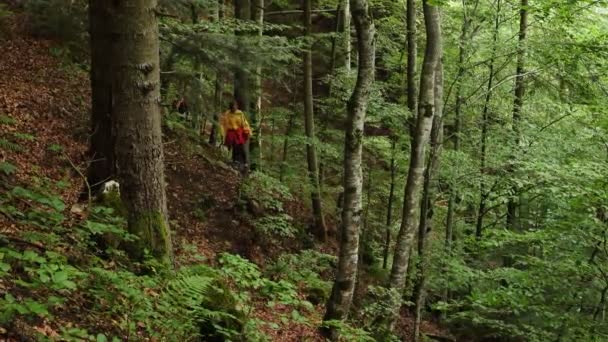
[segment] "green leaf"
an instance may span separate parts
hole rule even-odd
[[[62,284],[66,282],[67,281],[69,277],[67,272],[65,271],[60,271],[58,272],[53,274],[52,277],[54,283],[58,284]]]
[[[105,335],[103,334],[98,334],[96,337],[96,342],[107,342],[107,339]]]

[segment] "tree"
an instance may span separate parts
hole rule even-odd
[[[414,326],[414,338],[416,342],[420,339],[420,328],[425,300],[425,289],[428,271],[429,253],[427,245],[428,235],[432,226],[432,221],[434,213],[433,206],[435,202],[435,188],[434,179],[438,170],[443,140],[443,65],[441,59],[437,63],[435,74],[434,93],[434,99],[435,111],[431,133],[430,142],[430,151],[426,165],[423,184],[423,195],[420,204],[420,218],[418,236],[418,274],[414,288],[415,319]]]
[[[311,187],[311,196],[313,215],[312,233],[321,241],[325,241],[327,237],[327,230],[325,222],[321,200],[321,193],[319,177],[319,172],[315,141],[314,109],[312,79],[312,57],[311,44],[309,43],[303,53],[304,89],[304,115],[305,133],[307,138],[306,149],[308,171],[308,175]],[[311,0],[303,0],[305,33],[308,38],[311,34]]]
[[[528,24],[528,0],[521,0],[520,11],[520,17],[518,37],[517,58],[516,74],[514,92],[514,99],[512,117],[512,130],[514,135],[515,149],[519,149],[520,139],[520,125],[524,94],[525,94],[525,74],[525,60],[526,50],[525,46]],[[518,204],[516,198],[518,193],[517,189],[513,189],[513,194],[509,199],[507,206],[507,228],[514,229],[518,227]]]
[[[487,199],[490,194],[486,187],[486,183],[485,174],[486,170],[487,146],[488,133],[490,121],[489,112],[493,90],[494,80],[496,76],[495,66],[496,54],[496,49],[498,46],[498,40],[500,24],[501,4],[501,0],[497,0],[496,5],[496,9],[492,42],[492,50],[488,65],[488,78],[484,103],[482,111],[480,145],[480,175],[479,186],[480,190],[479,197],[480,195],[477,214],[475,234],[476,238],[481,238],[483,233],[483,223],[486,212],[486,207]]]
[[[419,201],[425,167],[425,152],[433,121],[435,110],[435,102],[434,91],[435,75],[441,52],[441,31],[439,13],[439,9],[434,5],[429,4],[427,0],[423,0],[423,7],[426,35],[426,49],[421,73],[418,111],[416,124],[412,138],[408,176],[405,187],[402,222],[396,242],[393,264],[390,275],[389,286],[396,294],[401,293],[404,287],[408,270],[411,247],[414,239],[418,221],[417,208]],[[400,300],[394,309],[394,315],[397,315],[400,304]],[[393,318],[388,321],[392,325]]]
[[[262,107],[262,68],[260,62],[256,66],[254,82],[255,98],[255,108],[251,114],[251,118],[253,129],[250,145],[251,157],[251,168],[254,170],[260,167],[261,159],[261,153],[262,149],[261,142],[262,137],[261,133]],[[258,45],[261,49],[261,43],[264,31],[264,0],[256,0],[253,2],[254,14],[254,18],[258,27],[258,31],[257,33],[259,42]]]
[[[108,13],[101,0],[89,0],[90,43],[91,51],[91,70],[90,74],[91,84],[91,125],[92,131],[90,139],[89,152],[90,163],[88,168],[87,181],[92,191],[97,191],[102,184],[115,176],[114,137],[111,118],[112,104],[112,81],[110,71],[110,61],[106,55],[111,43],[111,38],[108,23]]]
[[[112,120],[114,125],[116,138],[115,151],[119,179],[121,186],[121,197],[128,211],[128,231],[139,238],[127,248],[136,259],[142,259],[147,249],[153,256],[166,262],[170,262],[172,255],[171,236],[169,230],[165,189],[161,120],[159,102],[160,93],[159,89],[160,83],[158,25],[156,15],[157,0],[126,0],[118,1],[104,2],[104,8],[110,14],[108,23],[114,39],[110,51],[112,87]]]
[[[212,127],[209,138],[209,144],[214,145],[217,143],[217,136],[219,129],[219,117],[220,113],[223,109],[222,104],[222,99],[224,83],[223,75],[221,70],[216,70],[216,77],[214,87],[214,111],[212,123]],[[222,20],[224,15],[224,0],[218,0],[216,7],[216,18],[219,23]]]
[[[406,17],[407,61],[406,87],[407,91],[407,105],[410,112],[411,118],[409,121],[410,134],[413,138],[415,126],[415,116],[417,112],[417,98],[416,75],[417,52],[416,31],[416,11],[415,0],[407,0],[406,7]]]
[[[331,295],[328,301],[324,321],[337,320],[344,320],[348,315],[352,301],[357,276],[359,237],[361,226],[363,177],[362,172],[362,151],[364,126],[370,91],[374,80],[375,50],[374,41],[375,29],[367,0],[351,0],[350,5],[353,19],[357,34],[358,66],[357,82],[347,105],[347,123],[344,150],[344,196],[340,234],[340,248],[336,278],[334,282]],[[336,337],[336,331],[331,328],[328,332],[332,339]]]

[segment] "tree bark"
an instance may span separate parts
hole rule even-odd
[[[308,45],[303,54],[304,78],[304,115],[305,133],[308,141],[306,145],[308,171],[308,175],[311,187],[311,195],[313,214],[313,222],[312,233],[319,241],[326,241],[327,235],[325,221],[322,208],[318,164],[315,142],[314,108],[313,103],[312,70],[312,47]],[[304,12],[304,23],[306,36],[310,36],[311,32],[311,0],[303,0]]]
[[[518,47],[516,73],[514,95],[514,101],[512,117],[512,130],[514,135],[515,149],[519,149],[520,139],[520,130],[521,112],[523,104],[523,100],[525,93],[525,78],[524,74],[525,70],[526,40],[528,21],[528,0],[521,0],[520,15],[520,21],[518,37]],[[510,229],[515,229],[519,227],[518,212],[518,202],[516,199],[517,190],[514,186],[513,194],[509,199],[507,206],[507,227]]]
[[[454,110],[455,114],[454,122],[453,143],[453,151],[459,151],[461,141],[460,136],[462,129],[461,111],[464,100],[462,96],[462,78],[465,72],[465,58],[468,52],[467,47],[467,38],[470,24],[470,20],[467,16],[466,4],[466,0],[463,0],[463,19],[461,28],[461,32],[459,40],[459,53],[457,79],[455,94],[455,106]],[[457,191],[454,189],[450,189],[446,219],[446,224],[445,247],[447,253],[451,252],[451,246],[453,238],[454,216],[456,203],[455,202],[458,195]]]
[[[392,214],[394,197],[395,181],[396,172],[395,159],[397,137],[391,137],[392,141],[391,148],[390,178],[389,196],[387,206],[386,228],[385,235],[385,240],[383,256],[383,269],[387,269],[391,238]]]
[[[416,122],[417,104],[416,70],[417,57],[416,26],[416,11],[415,0],[407,0],[406,7],[406,20],[407,56],[407,105],[410,112],[411,116],[408,122],[410,133],[410,138],[413,139],[415,126]]]
[[[440,57],[441,49],[441,33],[439,11],[437,7],[429,4],[427,0],[423,0],[423,8],[427,43],[421,75],[418,113],[416,126],[412,142],[409,171],[404,193],[403,215],[402,222],[396,242],[393,264],[390,276],[389,287],[400,295],[404,287],[408,271],[410,252],[416,231],[418,221],[417,208],[419,202],[425,166],[425,152],[431,129],[435,110],[434,97],[434,87],[435,69]],[[395,316],[388,319],[391,326],[399,311],[400,302],[397,302],[393,312]]]
[[[114,151],[114,138],[111,115],[112,107],[112,81],[110,72],[111,68],[110,61],[106,56],[111,43],[110,31],[108,25],[108,12],[101,0],[89,0],[89,10],[91,61],[91,70],[90,74],[92,95],[91,130],[92,128],[88,156],[90,161],[87,172],[87,181],[92,191],[97,192],[105,181],[112,179],[116,174]]]
[[[142,260],[146,249],[155,257],[167,263],[171,262],[172,256],[171,238],[168,225],[165,187],[160,107],[159,35],[156,14],[157,0],[124,0],[103,2],[110,14],[109,21],[114,39],[111,50],[112,69],[111,67],[113,108],[112,115],[116,136],[115,152],[121,189],[121,197],[128,211],[128,228],[130,233],[136,235],[139,239],[128,246],[128,250],[133,257]]]
[[[224,82],[222,75],[222,71],[218,70],[216,72],[216,76],[214,94],[214,110],[213,121],[211,130],[209,138],[209,144],[213,146],[217,145],[217,136],[219,129],[219,116],[223,108],[222,103],[223,90]],[[217,6],[216,17],[218,22],[222,20],[224,16],[224,0],[217,0]]]
[[[344,164],[344,193],[343,208],[341,218],[341,232],[338,268],[331,296],[328,301],[324,321],[333,320],[344,320],[348,315],[352,300],[357,275],[359,235],[361,225],[362,199],[362,171],[361,167],[364,125],[370,90],[374,80],[374,68],[375,50],[374,41],[375,29],[369,10],[367,0],[351,0],[350,4],[357,35],[357,44],[359,57],[357,82],[347,105],[347,125],[345,135]],[[333,329],[328,329],[327,333],[335,340],[337,332]]]
[[[431,229],[433,214],[433,205],[435,198],[433,183],[433,179],[438,169],[443,141],[443,68],[441,60],[437,63],[437,69],[435,75],[434,94],[435,112],[430,141],[431,149],[424,176],[423,195],[421,203],[421,207],[418,240],[418,252],[419,256],[418,275],[414,289],[415,316],[414,333],[414,341],[419,341],[420,337],[420,327],[425,300],[425,290],[426,284],[427,266],[429,259],[427,247],[428,235]]]
[[[255,103],[255,107],[251,114],[251,123],[253,130],[250,143],[251,166],[251,170],[255,170],[260,168],[261,158],[261,143],[262,135],[261,129],[262,107],[262,69],[261,64],[257,63],[254,81]],[[253,18],[258,26],[258,32],[257,32],[260,48],[262,40],[264,29],[263,30],[264,20],[264,0],[255,0],[253,3]]]
[[[249,117],[251,126],[252,126],[254,130],[258,119],[250,117],[256,115],[250,111],[251,107],[251,82],[249,72],[241,67],[237,67],[234,73],[234,98],[238,103],[241,110]],[[240,20],[247,21],[251,20],[251,5],[250,0],[234,0],[235,17]],[[250,163],[251,142],[247,141],[245,149],[247,163]],[[250,57],[246,54],[239,56],[242,60],[246,60]],[[246,35],[246,33],[237,33],[237,35]]]
[[[249,115],[251,96],[251,90],[249,74],[248,71],[238,67],[235,71],[234,88],[234,96],[239,105],[240,109]],[[251,19],[250,4],[250,0],[235,0],[234,3],[235,13],[235,17],[240,20],[246,21]],[[249,56],[238,56],[243,59],[247,59]]]
[[[344,36],[343,39],[344,57],[345,55],[344,64],[345,69],[349,72],[351,71],[351,63],[352,65],[351,58],[352,49],[351,42],[351,21],[350,0],[342,0],[343,2],[342,10],[343,24],[344,24],[343,31]]]
[[[501,0],[497,0],[496,12],[492,46],[492,53],[489,62],[489,74],[484,104],[482,112],[480,152],[480,199],[477,216],[475,234],[478,239],[482,237],[483,233],[483,221],[486,211],[486,202],[488,195],[484,177],[486,165],[487,139],[489,120],[489,108],[492,94],[492,90],[495,73],[494,69],[496,56],[495,53],[497,46],[499,31],[501,4]]]

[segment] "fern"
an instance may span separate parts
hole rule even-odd
[[[17,122],[14,119],[6,115],[2,114],[0,116],[0,125],[13,125]]]
[[[18,152],[22,151],[24,149],[18,144],[14,143],[2,138],[0,138],[0,149],[7,150],[11,151]]]
[[[36,139],[35,138],[33,135],[27,133],[23,133],[17,132],[13,134],[14,137],[20,140],[32,141]]]
[[[0,171],[7,175],[9,175],[13,174],[16,170],[17,168],[13,164],[6,162],[0,162]]]

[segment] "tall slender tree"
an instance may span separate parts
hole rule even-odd
[[[217,70],[215,77],[216,77],[214,87],[214,111],[211,130],[209,138],[209,144],[214,145],[217,143],[217,135],[219,131],[219,117],[220,113],[223,109],[222,104],[224,82],[223,75],[221,70]],[[224,0],[217,0],[215,16],[218,22],[222,20],[224,15]]]
[[[518,149],[521,139],[520,134],[520,128],[521,114],[525,92],[525,74],[526,39],[528,26],[528,0],[521,0],[519,13],[520,15],[518,38],[516,74],[514,92],[514,100],[512,118],[512,130],[514,135],[515,149]],[[517,189],[514,189],[513,194],[509,199],[507,206],[507,228],[514,229],[518,227],[518,202],[516,197],[521,194],[517,194]]]
[[[404,288],[408,271],[411,248],[413,243],[418,221],[417,210],[421,193],[425,166],[425,153],[432,126],[435,109],[434,87],[436,67],[441,55],[441,28],[438,7],[424,0],[423,8],[426,36],[426,46],[420,81],[420,92],[416,126],[413,132],[410,156],[410,164],[404,194],[403,215],[400,230],[396,242],[394,258],[389,281],[389,287],[399,294]],[[395,306],[393,314],[397,315],[399,311],[400,301]],[[394,321],[394,317],[389,320],[391,326]]]
[[[351,35],[351,21],[350,0],[340,0],[343,1],[342,7],[343,29],[343,37],[344,61],[344,66],[347,71],[351,72],[351,56],[352,52]]]
[[[348,315],[352,301],[357,276],[359,237],[361,227],[362,199],[362,151],[364,126],[369,96],[374,79],[375,50],[374,41],[375,29],[370,12],[367,0],[351,0],[350,4],[353,19],[357,34],[357,50],[359,55],[357,68],[358,72],[356,85],[348,102],[347,124],[345,137],[344,160],[344,194],[341,224],[340,248],[337,272],[331,295],[328,301],[324,320],[344,320]],[[335,338],[336,330],[328,329],[330,337]]]
[[[411,119],[408,120],[411,138],[413,137],[415,128],[417,108],[417,97],[416,74],[417,52],[417,44],[416,37],[417,33],[416,24],[416,9],[415,0],[407,0],[406,7],[406,21],[407,57],[407,71],[406,75],[407,105],[411,115]]]
[[[262,139],[261,123],[262,117],[262,68],[261,63],[257,63],[255,71],[254,81],[255,105],[251,113],[251,122],[253,129],[250,145],[251,157],[251,168],[254,170],[259,168],[262,157],[261,155],[262,151],[261,147]],[[261,48],[261,44],[264,32],[264,0],[254,0],[252,6],[253,18],[258,26],[257,36],[258,42],[258,47]]]
[[[123,0],[121,1],[104,1],[104,9],[110,14],[108,18],[113,40],[110,52],[112,87],[112,118],[116,137],[115,152],[118,169],[118,176],[121,186],[121,197],[128,211],[128,230],[139,238],[127,248],[133,257],[141,259],[147,249],[155,257],[167,262],[172,258],[171,236],[169,230],[165,189],[160,107],[159,35],[156,13],[158,0]]]
[[[482,110],[480,144],[480,172],[481,176],[479,181],[480,195],[476,223],[476,229],[475,234],[477,238],[481,238],[483,231],[483,223],[486,212],[486,204],[489,194],[486,188],[486,181],[485,177],[486,167],[487,144],[490,108],[491,100],[493,92],[492,90],[495,77],[495,71],[496,49],[498,46],[498,39],[500,26],[501,10],[501,0],[497,0],[492,43],[492,51],[488,66],[488,78],[484,103]]]
[[[390,172],[390,176],[389,195],[387,203],[387,211],[385,233],[385,239],[383,255],[383,269],[387,269],[388,265],[388,261],[390,249],[391,237],[391,231],[393,219],[394,194],[396,179],[396,165],[395,161],[396,155],[396,149],[397,137],[391,137],[391,153]]]
[[[305,131],[307,139],[306,148],[308,172],[311,188],[311,197],[313,213],[313,223],[312,232],[320,241],[325,241],[327,237],[327,231],[322,207],[318,163],[315,143],[314,106],[312,80],[312,47],[309,42],[303,53],[304,81],[304,119]],[[310,37],[312,28],[311,23],[311,0],[303,0],[305,36]]]
[[[92,104],[91,121],[92,131],[90,139],[89,153],[90,163],[88,169],[87,180],[91,190],[96,191],[106,181],[114,177],[116,173],[114,151],[114,137],[111,118],[112,104],[112,82],[110,70],[111,66],[106,54],[110,48],[111,38],[108,22],[108,12],[102,0],[89,0],[89,12],[91,59],[91,93]]]
[[[427,269],[429,258],[427,245],[429,232],[430,232],[434,213],[433,206],[435,199],[434,179],[439,167],[440,157],[443,141],[443,67],[441,60],[437,63],[435,75],[434,93],[435,111],[431,133],[430,142],[430,151],[424,175],[423,190],[423,194],[421,204],[418,238],[418,274],[414,288],[415,319],[414,326],[414,340],[419,342],[420,336],[420,328],[425,300],[425,290],[428,270]]]

